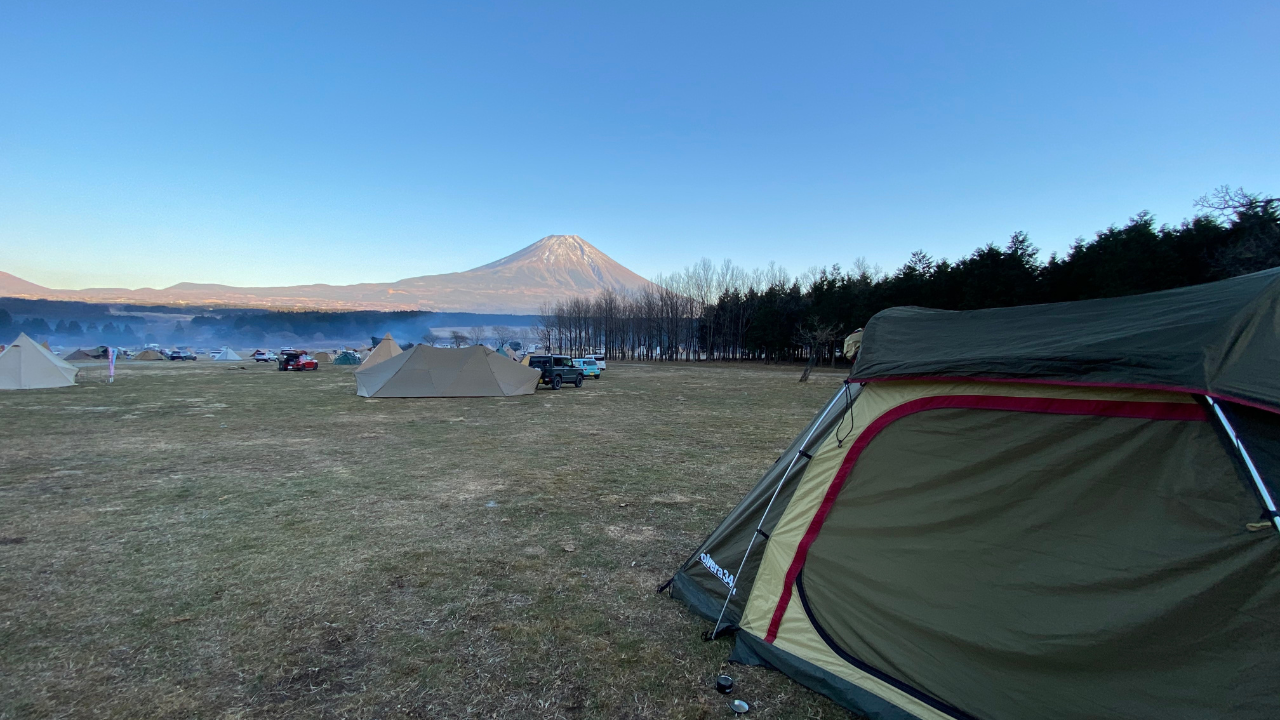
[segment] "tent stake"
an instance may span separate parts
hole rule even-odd
[[[777,496],[801,456],[813,458],[806,450],[810,440],[823,420],[843,394],[849,393],[849,384],[845,383],[814,422],[813,426],[793,457],[787,469],[780,478],[753,534],[752,535],[729,590],[713,630],[708,634],[704,633],[704,640],[710,641],[716,639],[729,602],[736,591],[736,585],[753,547],[757,536],[763,535],[762,527]]]
[[[1211,397],[1204,396],[1214,411],[1221,424],[1231,439],[1249,471],[1258,493],[1269,515],[1269,519],[1278,532],[1280,532],[1280,515],[1278,515],[1276,506],[1267,487],[1262,479],[1244,445],[1220,407]]]

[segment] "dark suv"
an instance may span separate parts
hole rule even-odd
[[[529,367],[541,370],[540,384],[550,385],[552,389],[559,389],[564,383],[569,382],[580,388],[584,381],[584,374],[582,369],[574,366],[571,357],[563,355],[530,355],[529,360]]]
[[[196,361],[198,356],[195,353],[185,350],[176,349],[167,354],[168,359],[172,361],[183,360]]]

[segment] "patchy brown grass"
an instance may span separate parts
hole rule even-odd
[[[833,392],[842,376],[827,371],[801,386],[798,368],[613,364],[600,382],[511,399],[369,400],[355,396],[351,368],[326,366],[316,373],[278,373],[272,365],[199,363],[127,363],[110,386],[101,367],[87,367],[77,388],[0,393],[0,717],[357,717],[716,718],[730,715],[711,685],[731,646],[700,641],[707,624],[653,589],[685,559]],[[776,673],[734,666],[730,670],[757,717],[844,717],[846,712]]]

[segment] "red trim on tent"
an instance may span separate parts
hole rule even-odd
[[[770,622],[765,641],[772,644],[776,638],[779,626],[791,598],[793,585],[806,560],[808,551],[820,530],[844,483],[860,455],[874,438],[890,424],[906,416],[928,410],[954,408],[996,410],[1054,414],[1133,418],[1138,419],[1186,421],[1204,421],[1208,418],[1203,406],[1193,403],[1142,402],[972,395],[939,395],[912,400],[890,409],[871,422],[850,447],[801,541],[785,576],[782,592]]]
[[[1066,380],[1058,379],[970,376],[920,375],[897,375],[851,378],[845,381],[862,383],[889,381],[971,382],[1007,383],[1119,389],[1150,390],[1185,393],[1198,396],[1206,396],[1218,400],[1247,406],[1273,413],[1280,413],[1280,409],[1274,405],[1219,393],[1207,392],[1203,389],[1153,383],[1122,383]]]

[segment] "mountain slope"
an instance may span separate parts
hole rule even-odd
[[[18,296],[114,302],[268,307],[396,310],[413,309],[468,312],[534,314],[542,302],[571,297],[592,296],[608,288],[621,293],[640,290],[649,283],[576,235],[552,235],[500,260],[463,272],[413,277],[391,283],[369,283],[341,286],[321,284],[281,287],[241,287],[200,283],[180,283],[165,289],[134,289],[96,288],[77,291],[51,290],[0,272],[0,293]],[[30,287],[22,292],[4,292],[6,277]]]
[[[46,293],[57,292],[31,282],[27,281],[5,272],[0,272],[0,296],[43,298]]]

